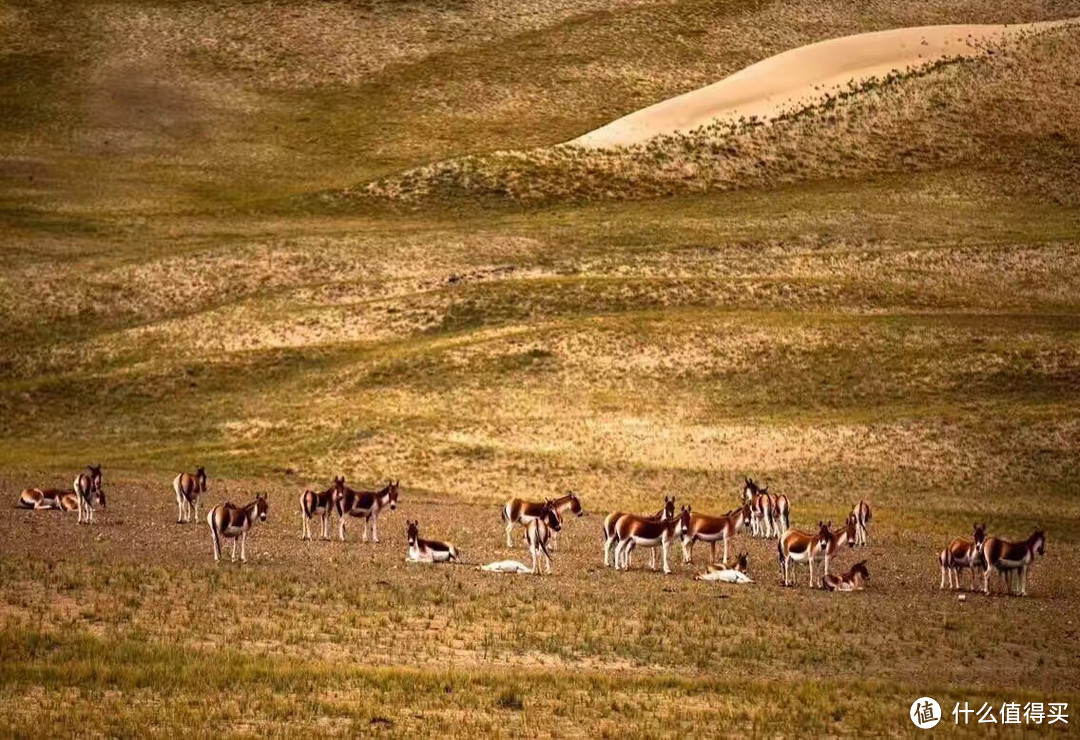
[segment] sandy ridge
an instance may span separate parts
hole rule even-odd
[[[1075,23],[1077,19],[1016,25],[947,25],[903,28],[836,38],[792,49],[751,65],[713,84],[660,102],[627,115],[568,142],[572,145],[587,148],[608,148],[638,144],[657,136],[689,131],[716,121],[735,121],[741,118],[771,119],[784,112],[799,109],[822,99],[828,94],[867,80],[952,57],[978,55],[991,44],[1034,31]]]

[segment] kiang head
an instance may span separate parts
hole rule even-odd
[[[340,505],[344,500],[346,495],[345,476],[334,476],[330,492],[331,503],[336,507]]]
[[[410,546],[415,545],[418,539],[419,527],[418,519],[417,521],[407,521],[407,539]]]
[[[399,487],[400,479],[388,481],[387,494],[389,501],[390,510],[396,510],[399,496]]]
[[[845,525],[845,531],[848,548],[854,548],[856,539],[857,519],[854,513],[851,513],[847,518]]]
[[[753,495],[758,493],[758,488],[755,482],[750,477],[744,477],[744,499],[748,501],[752,498]]]
[[[683,505],[680,510],[679,522],[684,531],[689,528],[691,517],[691,505]]]
[[[866,561],[864,560],[857,563],[852,567],[851,572],[852,576],[856,575],[860,575],[864,581],[868,581],[870,578],[866,565]]]
[[[1045,555],[1045,532],[1042,530],[1038,530],[1032,534],[1031,540],[1034,552],[1041,556]]]
[[[91,490],[100,490],[102,483],[102,468],[101,463],[97,465],[88,465],[87,467],[91,484]]]
[[[832,540],[831,525],[831,521],[827,522],[819,521],[818,525],[819,529],[815,544],[822,548],[828,547]]]
[[[675,508],[676,500],[674,496],[670,497],[665,496],[665,501],[662,518],[664,521],[673,519],[675,515]]]
[[[578,496],[573,490],[567,491],[570,502],[570,511],[575,515],[579,517],[583,515],[584,513],[583,507]]]
[[[986,538],[986,533],[987,527],[985,523],[980,524],[976,523],[973,528],[973,540],[977,549],[981,550]]]
[[[256,506],[256,514],[260,521],[266,522],[269,507],[267,495],[264,493],[257,493],[255,502]]]
[[[748,573],[748,553],[744,551],[739,553],[737,557],[736,570],[744,573]]]
[[[196,483],[201,493],[206,491],[206,485],[207,477],[203,466],[199,466],[196,471],[195,476]]]
[[[562,522],[556,504],[550,499],[546,499],[540,517],[548,527],[557,532],[561,530]]]

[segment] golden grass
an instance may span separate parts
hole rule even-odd
[[[97,528],[0,505],[0,719],[13,735],[203,733],[210,717],[231,734],[405,734],[656,735],[725,726],[741,734],[901,734],[908,704],[922,693],[959,701],[1078,699],[1071,621],[1077,603],[1080,337],[1075,160],[1075,35],[1045,36],[1011,53],[871,91],[823,113],[744,132],[745,153],[713,157],[710,136],[582,164],[549,153],[485,157],[501,196],[453,174],[416,202],[311,197],[461,154],[545,145],[794,45],[844,33],[906,24],[1025,21],[1080,14],[1072,4],[983,2],[529,3],[434,2],[337,4],[4,6],[0,24],[0,492],[12,500],[25,485],[64,486],[85,462],[103,462],[110,504]],[[758,585],[742,591],[639,571],[615,575],[600,566],[599,520],[608,508],[654,509],[664,493],[708,512],[731,509],[747,473],[791,497],[797,526],[842,517],[858,497],[874,504],[869,590],[846,599],[776,585],[774,544],[744,541]],[[496,505],[513,494],[536,498],[579,489],[589,514],[569,523],[550,580],[404,565],[403,519],[420,518],[425,533],[454,540],[470,563],[506,558]],[[934,552],[978,518],[1009,537],[1046,527],[1050,544],[1033,573],[1030,600],[940,596]],[[383,545],[299,542],[298,492],[343,472],[356,485],[401,477],[402,508],[382,521]],[[249,567],[212,566],[206,525],[175,526],[171,476],[202,463],[211,475],[210,504],[269,490],[272,518],[253,535]],[[726,174],[768,160],[741,192],[724,192]]]
[[[752,121],[704,127],[694,132],[660,137],[632,147],[589,151],[570,146],[474,156],[428,165],[346,191],[346,196],[410,201],[431,198],[480,197],[530,201],[600,199],[667,196],[680,193],[778,186],[801,181],[841,178],[858,179],[902,171],[963,167],[1007,172],[1016,178],[1015,189],[1069,201],[1076,190],[1074,181],[1076,97],[1072,92],[1080,78],[1080,67],[1074,63],[1080,39],[1076,26],[1030,33],[1026,38],[1001,45],[974,59],[949,60],[868,83],[765,125]],[[1005,111],[1001,100],[1017,101]]]

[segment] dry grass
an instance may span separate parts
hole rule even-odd
[[[937,22],[1007,22],[1080,15],[1075,3],[528,2],[446,3],[86,4],[11,3],[0,10],[0,493],[11,502],[24,485],[62,486],[90,459],[104,463],[110,501],[100,526],[80,529],[71,517],[0,508],[0,716],[10,734],[189,734],[225,728],[230,734],[664,735],[726,726],[741,734],[901,734],[909,701],[927,692],[943,700],[1078,700],[1075,624],[1077,581],[1080,242],[1075,198],[1075,35],[1046,37],[1007,55],[889,86],[817,115],[743,133],[746,151],[768,160],[748,188],[728,193],[725,178],[755,158],[712,156],[710,136],[596,162],[593,172],[560,154],[488,156],[498,189],[453,179],[414,203],[360,198],[328,205],[313,195],[463,154],[544,146],[796,44],[858,30]],[[745,473],[792,497],[797,525],[841,517],[858,497],[875,504],[870,590],[847,599],[777,586],[772,544],[747,542],[757,586],[739,591],[641,571],[616,575],[600,567],[599,518],[607,508],[652,508],[665,492],[708,512],[731,509]],[[550,580],[404,565],[403,519],[457,542],[470,562],[507,558],[495,505],[511,495],[537,497],[577,488],[589,514],[569,525]],[[963,604],[938,592],[934,551],[977,518],[1007,536],[1048,529],[1047,557],[1034,568],[1031,599],[975,598]],[[384,544],[299,543],[298,494],[340,472],[357,484],[398,476],[406,487],[401,509],[383,522]],[[170,479],[198,463],[211,472],[210,503],[270,491],[271,521],[255,531],[250,566],[212,565],[206,526],[175,526]]]
[[[1011,189],[1071,201],[1076,191],[1075,166],[1080,131],[1071,123],[1078,119],[1075,90],[1080,81],[1080,65],[1075,63],[1080,45],[1080,33],[1075,26],[1034,33],[972,59],[949,60],[865,84],[764,125],[754,120],[706,127],[690,133],[661,137],[633,147],[597,151],[567,146],[475,156],[428,165],[347,191],[344,195],[408,201],[466,196],[527,201],[617,199],[668,196],[681,193],[782,186],[798,182],[840,178],[857,180],[896,172],[965,167],[1011,175]],[[1014,101],[1007,109],[1000,103]]]
[[[17,732],[48,721],[63,729],[75,715],[89,732],[122,732],[146,720],[180,730],[192,728],[223,692],[229,698],[214,714],[231,727],[263,732],[322,728],[335,734],[356,731],[375,717],[385,717],[397,732],[442,728],[448,717],[461,717],[465,727],[503,734],[532,726],[540,734],[597,734],[631,726],[641,732],[680,731],[700,721],[735,721],[774,732],[798,729],[835,734],[875,734],[903,727],[906,696],[928,691],[943,699],[1042,698],[1076,701],[1076,656],[1043,647],[1069,641],[1074,625],[1045,613],[1065,611],[1075,597],[1076,542],[1058,535],[1032,577],[1033,599],[976,598],[965,604],[936,590],[937,573],[931,550],[951,529],[932,520],[914,536],[906,519],[882,497],[869,552],[845,554],[842,563],[868,556],[873,564],[871,591],[843,598],[778,586],[772,542],[744,541],[758,585],[738,589],[694,582],[680,565],[670,578],[646,571],[617,574],[599,565],[599,509],[567,524],[552,578],[478,573],[467,565],[438,567],[405,564],[403,518],[418,517],[430,535],[451,536],[469,564],[523,554],[504,549],[496,507],[450,503],[408,489],[396,514],[384,515],[379,546],[360,544],[353,529],[348,543],[300,543],[295,487],[271,481],[212,481],[209,501],[244,497],[243,491],[269,486],[272,517],[253,534],[249,566],[213,565],[205,525],[176,526],[166,481],[113,474],[112,500],[138,509],[142,522],[112,506],[97,529],[77,528],[72,517],[7,510],[0,521],[7,542],[2,590],[5,720]],[[796,523],[805,523],[819,503],[797,497]],[[716,506],[734,500],[734,481],[726,481]],[[1002,641],[1001,629],[1019,619],[1027,626]],[[44,700],[41,687],[66,698],[63,704]],[[730,679],[732,672],[753,672],[752,681]],[[107,711],[121,695],[127,699],[121,711]],[[1008,496],[987,502],[1008,507]]]

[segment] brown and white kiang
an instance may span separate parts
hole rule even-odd
[[[816,561],[823,561],[823,569],[821,573],[821,585],[824,589],[824,578],[829,575],[829,567],[830,561],[843,546],[853,548],[855,544],[857,525],[853,514],[849,514],[844,526],[833,529],[830,521],[826,526],[829,534],[829,539],[826,545],[815,552],[814,557]],[[810,585],[813,587],[813,580]]]
[[[194,474],[183,472],[174,477],[173,486],[178,508],[178,516],[177,523],[190,522],[198,518],[198,508],[199,496],[207,491],[207,480],[204,468],[199,466]]]
[[[983,575],[984,581],[983,590],[985,594],[989,594],[989,579],[991,570],[1001,574],[1005,580],[1010,592],[1014,592],[1020,596],[1026,596],[1027,572],[1037,555],[1045,555],[1045,533],[1041,530],[1037,530],[1030,537],[1023,541],[1016,542],[992,536],[985,539],[982,548],[983,557],[987,567]],[[1018,591],[1009,580],[1010,575],[1016,575]]]
[[[390,480],[387,485],[377,491],[357,491],[346,486],[342,495],[338,497],[335,507],[339,520],[339,539],[345,541],[345,515],[363,519],[363,541],[368,542],[368,524],[370,523],[373,542],[378,543],[377,522],[380,511],[386,508],[396,510],[399,496],[399,480]]]
[[[571,514],[578,518],[582,517],[585,513],[578,494],[573,491],[567,491],[566,494],[553,500],[560,523],[566,518],[567,514]],[[549,548],[552,552],[557,551],[561,532],[561,529],[552,531],[552,535],[549,544]]]
[[[55,489],[26,488],[21,492],[17,507],[38,510],[52,510],[69,511],[78,509],[77,495],[72,491],[66,491]]]
[[[870,506],[865,500],[860,500],[857,504],[853,505],[851,515],[855,518],[856,525],[855,546],[864,546],[868,544],[868,527],[872,519],[872,511]]]
[[[407,533],[408,549],[406,560],[413,562],[433,563],[444,562],[459,562],[458,551],[453,544],[445,542],[420,538],[418,521],[407,521]]]
[[[830,574],[825,576],[823,580],[823,585],[826,590],[846,592],[862,590],[869,579],[869,575],[865,560],[857,563],[847,572],[841,575]]]
[[[552,569],[550,552],[548,546],[555,533],[562,529],[561,517],[555,502],[549,500],[544,504],[539,515],[531,519],[526,527],[526,538],[532,559],[532,572],[540,574],[538,558],[542,555],[546,563],[547,573],[551,573]]]
[[[769,538],[774,536],[773,514],[775,507],[774,499],[768,491],[768,487],[761,488],[751,479],[747,477],[744,481],[744,489],[743,496],[744,502],[750,504],[751,514],[751,536]]]
[[[212,533],[215,563],[221,559],[221,537],[233,540],[232,562],[236,560],[236,545],[239,538],[241,553],[241,561],[246,563],[246,542],[247,534],[257,521],[265,522],[268,514],[268,501],[265,494],[257,494],[255,500],[245,506],[235,506],[229,501],[214,507],[208,512],[207,521]]]
[[[604,537],[604,566],[614,565],[614,553],[619,541],[615,526],[616,522],[629,512],[615,511],[606,516],[603,523]],[[643,518],[659,521],[674,518],[676,498],[664,496],[665,502],[663,507],[654,514],[650,515],[642,515]],[[656,569],[655,556],[655,548],[652,552],[652,569]]]
[[[731,568],[713,563],[706,564],[706,573],[693,575],[695,580],[721,582],[740,584],[754,583],[749,576],[748,563],[748,554],[740,551],[734,564]]]
[[[780,536],[790,528],[790,502],[786,495],[781,494],[773,497],[773,503],[772,516],[775,535]]]
[[[666,575],[671,573],[668,558],[668,547],[676,538],[679,527],[684,529],[689,526],[691,514],[691,506],[681,506],[679,516],[660,520],[629,514],[625,514],[616,521],[615,528],[618,543],[615,553],[615,566],[617,570],[629,570],[632,550],[638,546],[649,548],[660,548],[662,556],[663,571]]]
[[[858,527],[857,522],[853,514],[849,514],[843,526],[833,529],[830,522],[830,531],[833,536],[833,547],[828,553],[830,557],[834,554],[837,549],[843,546],[852,548],[856,545]]]
[[[508,549],[513,547],[512,534],[513,528],[518,524],[527,527],[530,522],[540,517],[542,511],[549,502],[554,505],[561,519],[568,512],[579,517],[583,515],[584,511],[579,498],[575,492],[569,490],[566,494],[553,500],[538,503],[517,498],[511,498],[502,506],[501,515],[504,524]],[[551,540],[553,550],[557,542],[557,532]]]
[[[99,505],[104,509],[106,505],[105,495],[102,488],[102,465],[87,465],[88,472],[84,472],[77,475],[73,482],[73,488],[76,495],[78,514],[78,523],[92,524],[94,520],[94,508]]]
[[[728,558],[728,540],[749,526],[751,512],[749,503],[744,503],[741,507],[732,510],[721,516],[713,516],[695,513],[691,515],[688,526],[679,532],[684,555],[684,563],[691,563],[694,543],[699,540],[711,544],[711,562],[716,563],[716,546],[718,541],[723,541],[723,558],[722,563],[726,566]]]
[[[834,542],[834,536],[830,530],[829,525],[819,522],[817,533],[810,533],[795,529],[789,529],[778,541],[778,558],[783,579],[783,586],[790,586],[795,584],[792,566],[796,563],[808,563],[810,571],[810,586],[814,587],[814,563]]]
[[[309,489],[303,491],[300,497],[300,505],[302,517],[302,540],[312,540],[311,521],[315,515],[319,515],[321,519],[321,539],[326,540],[330,539],[330,516],[339,498],[345,495],[345,476],[335,476],[332,485],[323,491],[316,491]]]
[[[973,534],[971,538],[959,536],[953,539],[946,548],[939,552],[938,558],[941,574],[939,589],[945,589],[947,579],[951,589],[956,590],[960,588],[960,575],[962,570],[969,570],[971,575],[969,590],[975,591],[976,587],[976,570],[985,569],[985,563],[982,552],[982,547],[986,537],[986,524],[975,523],[973,527]]]

